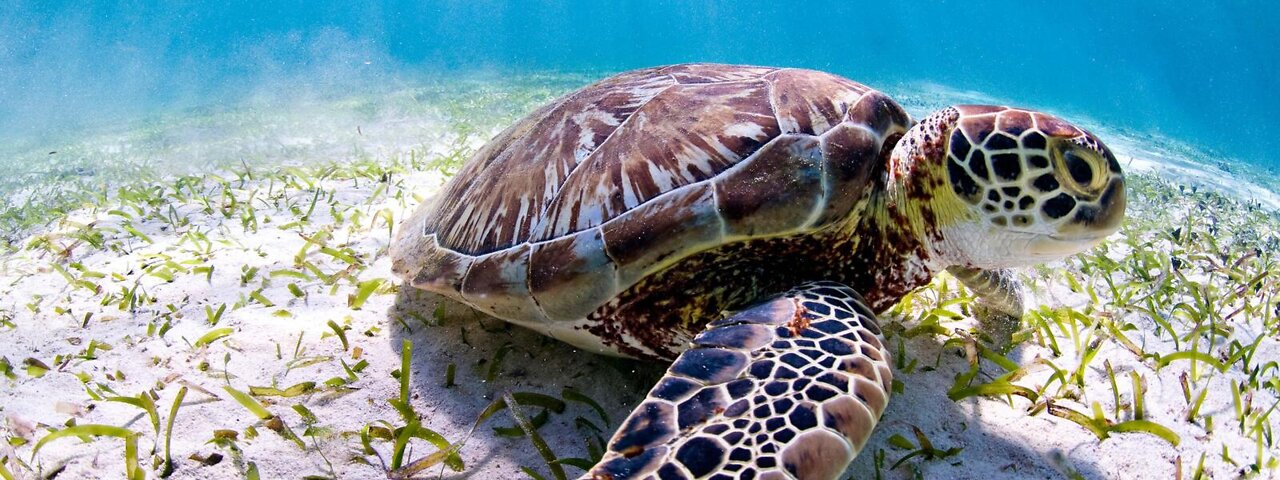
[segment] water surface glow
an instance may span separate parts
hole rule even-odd
[[[289,98],[319,93],[365,92],[412,84],[422,75],[444,76],[480,72],[572,71],[607,72],[659,64],[700,61],[796,66],[827,70],[887,89],[897,83],[927,82],[983,92],[997,98],[1189,141],[1261,165],[1279,161],[1273,153],[1280,144],[1280,95],[1273,94],[1280,74],[1279,4],[1272,2],[1092,2],[1029,5],[1025,2],[813,2],[802,8],[783,2],[712,1],[580,2],[467,1],[319,3],[302,1],[197,3],[193,2],[119,1],[46,2],[17,0],[0,5],[0,130],[8,142],[32,143],[69,128],[121,124],[153,111],[238,101],[245,98]]]

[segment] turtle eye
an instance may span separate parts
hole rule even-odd
[[[1097,195],[1105,184],[1105,163],[1101,156],[1091,150],[1066,142],[1060,142],[1058,148],[1053,148],[1053,156],[1063,184],[1076,193],[1087,195]]]
[[[1076,184],[1083,185],[1091,184],[1094,173],[1088,161],[1081,157],[1078,153],[1073,150],[1067,150],[1063,156],[1063,161],[1067,171]]]

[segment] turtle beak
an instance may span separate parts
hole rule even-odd
[[[1097,245],[1112,232],[1097,232],[1099,233],[1085,236],[1077,236],[1069,237],[1057,235],[1045,235],[1032,240],[1028,246],[1028,251],[1033,255],[1044,258],[1062,258],[1085,251]]]

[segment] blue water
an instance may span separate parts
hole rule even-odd
[[[1270,166],[1280,165],[1280,60],[1280,2],[965,2],[809,2],[696,2],[662,1],[499,2],[483,1],[363,2],[264,1],[243,2],[107,1],[8,1],[0,6],[0,137],[30,140],[62,130],[120,123],[154,111],[229,102],[253,94],[313,89],[357,91],[391,83],[412,83],[415,75],[481,71],[613,71],[658,64],[701,61],[797,66],[829,70],[875,86],[911,82],[930,82],[977,91],[1018,104],[1087,116],[1098,122],[1178,138],[1237,159]]]

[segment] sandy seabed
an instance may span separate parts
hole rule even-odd
[[[480,414],[506,391],[551,396],[521,409],[542,424],[538,431],[558,458],[589,458],[660,375],[665,366],[594,356],[399,284],[391,274],[387,251],[393,226],[437,190],[460,159],[487,135],[441,135],[405,148],[366,148],[360,157],[293,167],[242,165],[210,174],[169,176],[164,182],[111,195],[106,202],[83,206],[28,236],[0,258],[0,438],[4,469],[16,478],[125,478],[126,441],[113,437],[70,436],[38,443],[52,432],[73,425],[108,425],[133,431],[143,474],[157,478],[169,450],[175,478],[385,478],[397,455],[393,438],[412,418],[458,448],[461,471],[441,465],[423,471],[419,477],[488,478],[520,477],[523,466],[551,479],[549,466],[503,410],[473,429]],[[901,383],[870,442],[848,472],[854,478],[1153,478],[1277,478],[1277,444],[1280,342],[1275,309],[1276,267],[1269,247],[1276,237],[1276,195],[1252,183],[1191,160],[1179,160],[1144,139],[1099,132],[1135,176],[1129,225],[1097,252],[1024,272],[1032,300],[1024,328],[1004,355],[989,347],[974,326],[972,299],[945,274],[884,318]],[[957,395],[957,378],[972,372],[965,386],[1013,384],[1033,394]],[[426,433],[408,441],[402,464],[427,458],[441,449]],[[390,400],[401,398],[401,353],[406,341],[412,344],[408,375],[409,416]],[[1107,430],[1141,417],[1163,432]],[[233,392],[251,392],[266,416],[235,400]],[[1143,311],[1145,297],[1169,299]]]

